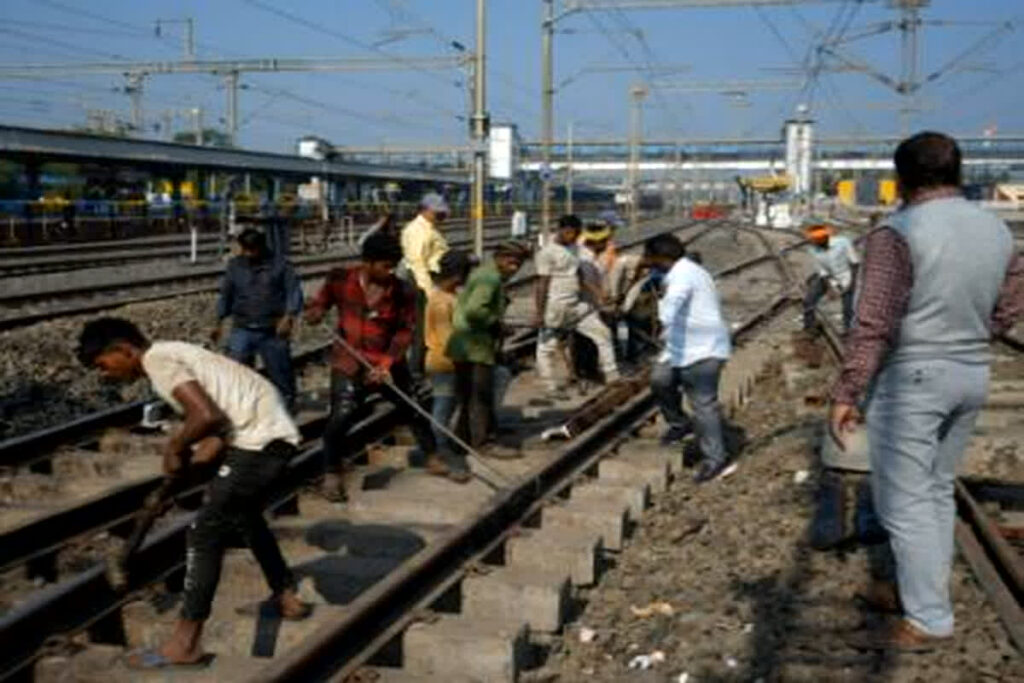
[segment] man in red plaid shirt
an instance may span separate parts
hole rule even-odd
[[[419,446],[428,457],[434,454],[435,446],[429,423],[408,405],[387,383],[389,376],[395,387],[410,396],[414,391],[405,356],[413,337],[416,315],[414,286],[396,278],[394,271],[402,257],[401,246],[393,236],[377,233],[367,238],[362,247],[362,263],[354,267],[339,267],[330,271],[325,282],[307,308],[307,322],[318,324],[332,306],[338,309],[336,333],[361,354],[375,369],[369,371],[341,344],[335,343],[332,354],[331,391],[331,412],[324,432],[325,472],[324,493],[331,501],[345,501],[341,470],[332,471],[332,464],[339,463],[345,449],[344,441],[350,428],[365,416],[366,396],[377,391],[393,404],[401,417],[411,428]]]

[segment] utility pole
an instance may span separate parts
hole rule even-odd
[[[630,229],[635,232],[637,228],[640,195],[639,188],[639,167],[640,147],[642,136],[642,113],[643,101],[649,92],[646,86],[639,84],[631,87],[630,143],[628,172],[629,222]]]
[[[236,145],[236,137],[238,129],[238,100],[239,78],[239,70],[228,71],[225,77],[225,86],[227,93],[226,121],[228,144],[232,146]]]
[[[474,251],[479,258],[483,256],[484,210],[485,187],[487,179],[487,151],[486,146],[489,124],[489,117],[486,111],[485,73],[486,57],[486,0],[477,0],[476,15],[476,47],[474,57],[474,109],[472,117],[473,163],[472,216],[474,231]]]
[[[189,110],[193,118],[194,134],[194,144],[198,146],[204,146],[203,117],[203,109],[200,107],[196,107]]]
[[[140,135],[144,125],[143,120],[142,98],[143,90],[144,75],[137,73],[130,73],[127,77],[127,83],[125,90],[129,95],[130,99],[131,113],[131,120],[132,126],[136,135]]]
[[[573,172],[573,122],[570,121],[568,125],[567,140],[567,161],[566,170],[567,174],[566,181],[566,213],[571,215],[574,211],[573,202],[573,185],[574,181]]]
[[[544,240],[547,241],[550,233],[551,219],[551,161],[553,137],[553,97],[554,93],[553,82],[553,38],[555,22],[554,11],[554,0],[544,0],[544,15],[542,25],[542,124],[543,152],[541,225]]]

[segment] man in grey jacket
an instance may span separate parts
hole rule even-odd
[[[219,341],[223,319],[232,318],[232,328],[227,341],[227,355],[244,365],[252,365],[257,355],[262,359],[267,376],[281,394],[290,410],[294,405],[296,388],[289,341],[296,317],[303,309],[303,296],[301,284],[290,264],[284,259],[273,258],[267,247],[263,232],[248,227],[237,237],[241,253],[228,263],[222,281],[217,307],[218,323],[211,335],[215,343]]]
[[[866,596],[876,608],[903,613],[901,618],[853,643],[863,647],[912,651],[930,649],[951,639],[954,628],[949,582],[953,555],[955,474],[988,390],[991,336],[1009,328],[1024,313],[1024,259],[1015,253],[1012,235],[1003,221],[965,200],[961,192],[961,153],[955,141],[940,133],[922,132],[900,143],[894,158],[904,206],[867,237],[863,277],[855,324],[847,338],[843,368],[833,391],[829,430],[839,445],[860,416],[860,405],[865,404],[875,505],[896,561],[896,585],[873,585]]]

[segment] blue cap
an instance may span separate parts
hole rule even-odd
[[[443,196],[435,192],[429,192],[422,197],[419,205],[421,210],[431,210],[437,213],[449,213],[449,207]]]

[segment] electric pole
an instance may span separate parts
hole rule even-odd
[[[636,231],[637,227],[640,196],[639,187],[639,167],[640,147],[642,136],[642,125],[643,101],[649,92],[645,85],[635,85],[630,89],[631,101],[629,161],[627,182],[629,203],[629,224],[631,231]]]
[[[232,147],[236,145],[236,137],[238,129],[238,100],[239,78],[239,71],[234,70],[228,72],[225,76],[225,86],[227,94],[226,121],[228,144]]]
[[[542,25],[542,133],[543,143],[542,156],[543,160],[542,175],[542,215],[541,224],[545,243],[549,237],[551,221],[551,163],[553,136],[553,94],[553,38],[555,21],[554,12],[554,0],[544,0],[544,15]]]
[[[484,200],[487,177],[487,152],[486,148],[489,124],[489,119],[486,109],[485,76],[486,54],[486,0],[477,0],[476,17],[476,46],[474,58],[474,109],[472,117],[473,161],[472,215],[474,234],[474,251],[479,258],[483,256],[484,210]]]
[[[573,185],[574,181],[573,172],[573,122],[570,121],[568,125],[567,138],[566,193],[566,200],[565,209],[567,214],[572,214],[574,210]]]

